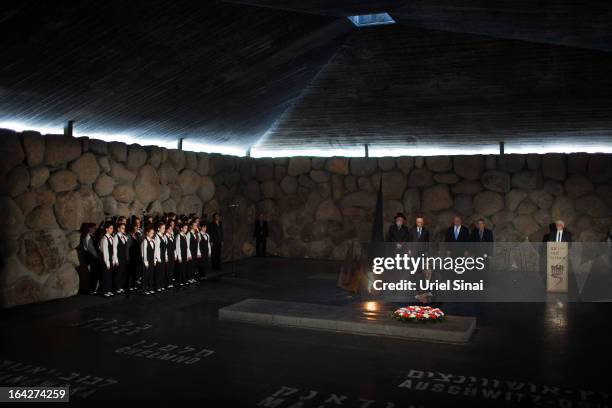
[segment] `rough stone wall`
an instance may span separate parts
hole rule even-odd
[[[405,212],[411,225],[416,214],[423,214],[435,240],[440,240],[455,214],[463,215],[465,224],[471,226],[479,218],[484,218],[493,230],[497,241],[540,241],[553,220],[563,218],[574,233],[576,240],[587,241],[603,240],[612,223],[612,155],[560,154],[543,155],[465,156],[379,158],[340,158],[324,159],[294,158],[283,161],[258,160],[257,165],[257,181],[250,182],[247,194],[248,199],[258,203],[259,209],[273,214],[272,249],[282,256],[342,259],[353,237],[363,242],[370,239],[378,183],[382,177],[385,220],[390,224],[396,212]]]
[[[252,159],[104,142],[92,139],[0,130],[0,223],[4,235],[0,247],[4,267],[0,279],[1,304],[7,306],[69,296],[78,291],[77,256],[78,230],[82,222],[100,222],[107,215],[140,215],[143,209],[153,213],[170,212],[211,214],[218,210],[224,215],[226,236],[224,259],[230,259],[232,241],[236,258],[253,255],[252,224],[258,211],[264,212],[270,221],[269,253],[286,257],[329,259],[343,259],[351,243],[370,239],[377,188],[382,177],[385,220],[390,223],[395,212],[405,212],[411,224],[416,214],[423,214],[436,239],[440,240],[454,213],[462,214],[468,226],[481,216],[487,220],[499,241],[540,241],[554,219],[563,218],[579,241],[603,240],[612,223],[612,155],[573,154],[378,158],[306,158]],[[229,203],[240,204],[230,212]]]
[[[119,143],[109,143],[87,138],[69,138],[62,135],[41,135],[36,132],[14,132],[0,129],[0,225],[4,232],[0,245],[3,266],[0,278],[0,304],[7,306],[69,296],[78,292],[79,280],[75,267],[79,262],[75,248],[79,245],[80,225],[85,222],[101,223],[109,215],[141,215],[143,209],[153,213],[169,212],[196,213],[221,211],[232,190],[225,185],[239,187],[240,173],[229,171],[235,167],[235,158]],[[216,186],[212,176],[217,176]]]

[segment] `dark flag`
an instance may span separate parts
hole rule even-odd
[[[381,176],[375,211],[373,224],[372,231],[372,242],[384,242],[383,216],[383,204],[382,181],[382,176]]]

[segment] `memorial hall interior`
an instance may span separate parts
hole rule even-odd
[[[612,4],[604,1],[366,0],[237,0],[23,1],[0,5],[0,231],[0,387],[68,387],[70,405],[105,406],[116,401],[168,404],[201,402],[213,407],[416,407],[494,406],[611,407],[609,364],[612,354],[605,328],[612,301]],[[374,285],[375,279],[400,279],[400,274],[372,272],[372,259],[397,255],[473,257],[487,266],[480,273],[441,271],[421,265],[411,277],[442,282],[435,290],[385,291]],[[444,281],[456,278],[483,284],[483,294],[444,293]],[[422,312],[400,311],[413,304]]]

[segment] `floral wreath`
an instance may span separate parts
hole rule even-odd
[[[392,315],[394,319],[404,322],[434,322],[443,320],[445,316],[444,312],[438,308],[433,308],[429,306],[407,306],[395,310]]]

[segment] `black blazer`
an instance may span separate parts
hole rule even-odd
[[[396,224],[392,224],[389,228],[387,236],[387,242],[409,242],[409,229],[403,224],[399,229]]]
[[[462,225],[461,226],[458,237],[459,238],[455,239],[454,234],[454,230],[455,226],[453,225],[447,229],[445,237],[445,242],[469,242],[470,240],[470,234],[468,228]]]
[[[211,243],[217,244],[223,242],[223,224],[221,221],[218,226],[215,222],[212,222],[208,224],[208,226],[207,231],[210,237],[211,241]]]
[[[568,231],[564,229],[562,233],[561,240],[563,242],[572,242],[572,234]],[[556,242],[557,231],[555,230],[551,231],[548,235],[548,242]]]
[[[265,220],[261,222],[260,221],[256,221],[254,227],[254,231],[253,236],[256,238],[266,238],[268,235],[268,224]]]
[[[483,230],[483,235],[482,239],[480,239],[479,230],[476,228],[472,230],[470,239],[471,237],[471,242],[492,242],[494,241],[493,236],[493,234],[491,230],[486,228]]]
[[[423,227],[421,229],[421,234],[419,238],[417,232],[417,227],[414,227],[410,230],[409,235],[409,241],[412,242],[429,242],[430,240],[429,230],[427,228]]]

